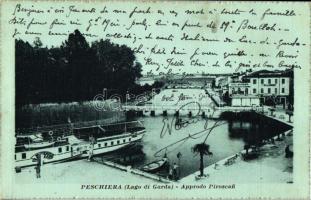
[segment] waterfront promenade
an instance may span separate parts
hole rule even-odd
[[[280,141],[276,141],[275,145],[269,144],[260,147],[259,153],[259,157],[255,159],[246,161],[243,160],[240,153],[238,154],[239,156],[229,165],[224,165],[229,159],[234,157],[232,156],[224,159],[212,165],[205,167],[204,172],[205,174],[209,174],[207,178],[200,179],[196,179],[196,177],[199,173],[199,171],[183,178],[178,182],[183,183],[192,183],[194,182],[199,184],[204,183],[208,184],[211,183],[257,183],[291,183],[293,180],[293,158],[285,158],[285,150],[286,146],[292,144],[293,140],[293,136],[291,135],[291,131],[287,131],[286,135]],[[245,153],[244,149],[241,153]]]
[[[285,109],[276,109],[271,113],[270,109],[273,107],[265,106],[264,105],[263,110],[265,112],[256,112],[263,115],[267,117],[278,121],[293,127],[293,116],[290,116],[287,114]]]
[[[132,184],[138,184],[136,183],[145,184],[158,182],[153,179],[149,179],[139,175],[136,175],[130,172],[125,171],[95,162],[90,162],[85,159],[72,162],[68,162],[56,164],[43,165],[41,168],[41,178],[36,178],[36,172],[34,167],[24,168],[21,173],[15,173],[15,179],[17,183],[24,184],[28,184],[31,179],[31,182],[36,184],[43,183],[54,184],[58,183],[65,184],[63,183],[74,184],[125,184],[123,183]]]

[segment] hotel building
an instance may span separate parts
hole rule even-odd
[[[242,82],[234,82],[229,84],[229,95],[247,95],[258,96],[261,100],[262,103],[266,103],[267,100],[273,100],[277,104],[283,104],[284,106],[289,102],[290,102],[293,95],[293,70],[280,71],[276,71],[260,70],[262,71],[257,71],[243,77]]]

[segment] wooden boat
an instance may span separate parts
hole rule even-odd
[[[53,144],[56,142],[41,141],[43,142],[37,142],[26,144],[24,144],[24,147],[27,149],[32,149],[45,148],[53,146]]]
[[[162,168],[167,162],[167,158],[162,158],[162,159],[155,161],[152,162],[145,165],[140,169],[147,172],[154,172]]]
[[[17,136],[17,138],[24,139],[26,141],[27,141],[24,145],[23,144],[24,148],[29,150],[34,149],[45,148],[53,146],[55,142],[51,141],[48,141],[44,140],[41,134],[32,134],[34,135],[22,136]]]

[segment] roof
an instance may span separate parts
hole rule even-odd
[[[266,70],[262,70],[254,72],[248,75],[243,77],[244,78],[259,78],[264,77],[262,78],[267,77],[291,77],[292,79],[293,75],[293,70],[291,69],[287,69],[289,70],[281,70],[283,71],[279,70],[272,71]]]

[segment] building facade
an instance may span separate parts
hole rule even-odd
[[[247,82],[232,82],[230,83],[229,84],[229,94],[230,96],[235,95],[249,95],[250,93],[250,89],[251,87],[249,83]]]
[[[237,107],[246,106],[246,107],[253,106],[259,106],[260,104],[260,100],[258,96],[249,95],[245,96],[247,95],[234,95],[233,97],[232,95],[231,102],[231,106]]]
[[[293,104],[293,70],[280,71],[276,71],[260,70],[262,71],[257,71],[243,77],[242,82],[233,82],[229,84],[229,95],[247,95],[258,96],[262,103],[281,104],[286,105],[289,103]]]

